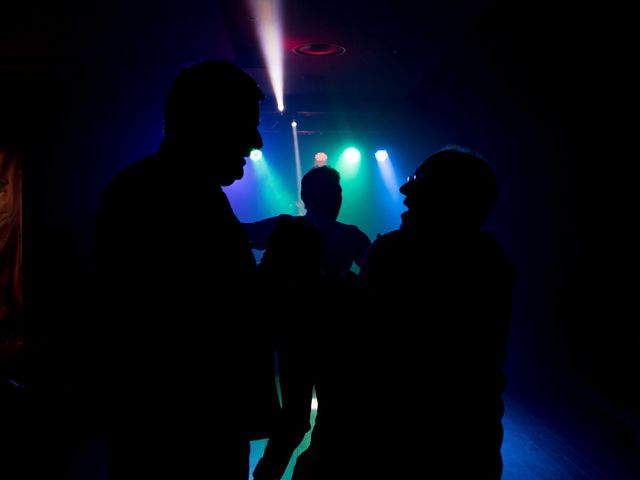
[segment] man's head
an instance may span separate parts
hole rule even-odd
[[[482,226],[495,205],[497,194],[496,178],[492,167],[477,154],[458,147],[448,147],[427,157],[415,172],[399,190],[406,196],[404,203],[409,209],[402,214],[403,226],[420,228],[431,227],[459,230],[477,230]]]
[[[246,72],[227,62],[211,60],[206,60],[183,69],[175,78],[166,96],[164,119],[164,131],[165,141],[174,148],[185,152],[185,157],[195,163],[184,168],[193,168],[199,173],[212,176],[222,185],[228,185],[243,177],[244,159],[252,149],[262,148],[262,139],[258,130],[259,118],[259,103],[265,96],[256,83]]]
[[[307,214],[319,220],[336,221],[342,204],[342,189],[340,183],[340,175],[338,171],[331,167],[327,166],[322,166],[313,168],[304,175],[301,181],[301,198],[305,205]]]

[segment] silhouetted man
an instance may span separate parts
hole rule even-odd
[[[410,478],[414,477],[500,479],[502,471],[501,455],[503,406],[501,397],[505,384],[502,369],[506,350],[514,271],[510,260],[494,235],[480,230],[497,200],[497,186],[493,169],[476,154],[459,148],[447,148],[430,155],[401,188],[408,210],[402,214],[402,228],[382,236],[373,243],[360,276],[369,294],[371,311],[386,319],[368,330],[369,345],[374,346],[366,355],[376,386],[368,399],[373,430],[364,427],[370,441],[369,455],[373,460],[364,467],[386,478]]]
[[[124,169],[111,181],[103,193],[98,217],[97,254],[104,309],[108,312],[106,364],[109,375],[110,443],[109,457],[111,478],[213,478],[247,480],[249,439],[265,434],[254,415],[266,405],[251,405],[258,398],[269,398],[273,386],[272,357],[257,340],[245,297],[256,265],[248,240],[222,188],[241,178],[249,151],[263,147],[259,130],[259,104],[264,95],[253,79],[242,70],[226,62],[207,60],[184,69],[177,75],[166,96],[163,140],[158,152]],[[267,364],[254,365],[259,352]]]
[[[304,203],[306,211],[304,218],[306,222],[317,227],[321,233],[325,247],[324,252],[324,260],[322,268],[325,274],[334,278],[339,278],[351,269],[354,263],[359,267],[363,264],[366,253],[371,243],[367,235],[356,226],[343,223],[337,220],[342,204],[342,188],[340,184],[340,175],[337,170],[329,166],[312,167],[301,179],[301,198]],[[291,215],[285,214],[250,223],[243,224],[248,234],[252,248],[259,250],[265,250],[270,235],[278,221],[283,218],[291,218]]]

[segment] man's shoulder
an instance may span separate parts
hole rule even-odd
[[[155,153],[138,160],[123,167],[115,174],[107,184],[105,188],[105,192],[110,192],[142,187],[146,184],[154,184],[153,179],[161,175],[161,168],[159,168],[159,154]]]
[[[408,232],[401,229],[397,229],[377,236],[370,248],[371,256],[381,256],[389,259],[393,259],[405,261],[408,259],[416,259],[421,257],[425,248],[427,248],[418,241]]]
[[[341,222],[335,221],[336,228],[340,231],[342,235],[348,236],[354,239],[361,240],[366,240],[367,243],[371,243],[371,242],[367,234],[363,232],[360,228],[355,225],[350,224],[346,224]]]
[[[296,217],[292,215],[288,214],[281,214],[269,217],[249,223],[259,227],[265,227],[274,228],[276,224],[282,221],[290,221]]]
[[[168,177],[160,172],[161,168],[157,164],[157,157],[154,153],[126,166],[117,172],[106,185],[101,192],[99,206],[99,215],[132,216],[139,214],[140,209],[149,210],[149,205],[157,204],[158,198],[164,195],[166,191],[171,189]]]
[[[374,245],[384,245],[393,244],[405,241],[405,234],[399,229],[394,230],[383,234],[379,234],[374,241]]]

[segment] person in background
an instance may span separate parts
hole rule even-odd
[[[354,264],[359,267],[363,264],[366,253],[371,243],[369,237],[361,230],[357,226],[345,224],[337,220],[342,204],[342,188],[340,184],[340,175],[337,170],[329,166],[317,166],[308,171],[301,179],[301,198],[304,203],[306,211],[304,218],[306,222],[317,227],[323,238],[325,249],[323,268],[324,273],[334,278],[338,278],[350,271]],[[253,249],[262,250],[266,248],[269,237],[278,221],[291,215],[285,214],[268,218],[256,222],[243,224],[248,235]]]
[[[334,431],[345,419],[342,414],[349,399],[348,395],[353,362],[346,354],[357,351],[353,348],[354,332],[358,331],[358,324],[349,307],[356,304],[354,296],[357,291],[353,282],[325,274],[323,269],[325,249],[321,233],[317,227],[305,221],[304,217],[284,217],[279,219],[274,228],[259,266],[262,301],[264,315],[271,321],[278,357],[278,370],[282,401],[281,416],[253,473],[254,480],[274,480],[282,477],[297,448],[310,428],[314,387],[317,397],[317,413],[310,446],[302,460],[298,457],[293,478],[305,478],[298,467],[299,463],[310,464],[304,460],[314,462],[318,453],[337,443],[323,433]]]

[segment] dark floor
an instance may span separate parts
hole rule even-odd
[[[640,431],[630,424],[629,418],[620,418],[605,407],[605,399],[596,400],[593,393],[580,388],[575,381],[560,382],[552,380],[548,382],[534,381],[529,378],[527,382],[512,380],[505,396],[504,437],[503,449],[504,471],[502,480],[640,480]],[[252,443],[252,466],[260,458],[265,442],[261,441]],[[289,480],[294,462],[292,460],[283,480]],[[309,440],[308,435],[298,451],[303,451]]]
[[[512,374],[505,397],[505,437],[503,446],[504,480],[640,480],[640,430],[635,417],[615,409],[615,404],[574,377],[554,375],[554,379]],[[0,428],[1,447],[0,479],[32,478],[27,472],[65,471],[64,480],[108,480],[105,465],[105,441],[98,429],[92,428],[91,417],[82,418],[83,414],[73,409],[73,402],[83,403],[81,399],[71,400],[70,409],[49,409],[46,403],[19,410],[5,410],[4,428]],[[265,441],[252,442],[251,466],[255,465],[264,448]],[[35,411],[42,421],[22,421],[18,414],[27,411]],[[61,412],[68,416],[70,428],[65,431],[65,417],[59,418]],[[290,479],[292,461],[284,479]],[[22,443],[22,448],[15,450],[15,441]],[[67,440],[70,432],[74,432],[74,438]],[[305,448],[304,444],[298,450],[298,454]]]

